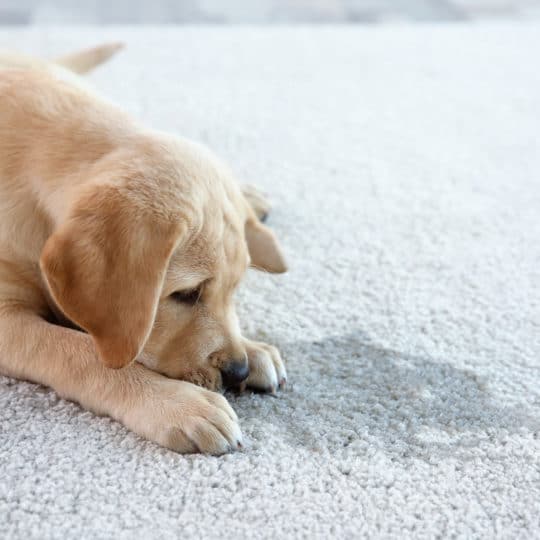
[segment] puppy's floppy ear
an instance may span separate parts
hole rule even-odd
[[[264,270],[273,273],[282,273],[287,271],[287,266],[280,246],[272,230],[261,223],[254,217],[249,216],[245,226],[245,235],[252,266],[258,269]]]
[[[180,235],[180,225],[130,201],[130,197],[116,186],[102,186],[87,193],[79,199],[69,217],[46,242],[40,258],[40,265],[54,300],[66,316],[92,336],[103,363],[109,367],[120,368],[128,364],[138,356],[144,346],[153,325],[159,297],[169,260]]]

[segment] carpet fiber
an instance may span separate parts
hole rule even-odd
[[[219,458],[177,455],[141,439],[108,418],[99,418],[39,386],[0,377],[0,537],[5,538],[314,538],[401,537],[525,538],[540,537],[540,136],[540,72],[535,51],[540,51],[540,27],[523,25],[429,26],[415,27],[351,28],[194,28],[1,30],[0,47],[52,55],[113,38],[125,39],[129,48],[90,78],[100,91],[151,125],[203,141],[230,163],[240,179],[258,185],[271,195],[275,207],[270,219],[289,256],[290,274],[274,277],[250,272],[239,296],[242,325],[249,336],[279,345],[288,363],[289,385],[277,398],[251,394],[229,398],[240,418],[246,444],[244,451]]]

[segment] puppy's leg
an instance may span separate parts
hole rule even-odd
[[[286,383],[287,377],[286,371],[280,353],[276,347],[260,342],[256,342],[244,339],[244,345],[248,356],[249,368],[249,375],[246,382],[247,386],[259,390],[275,394],[277,389],[281,387]]]
[[[119,370],[105,368],[97,356],[92,338],[82,332],[49,324],[32,312],[19,309],[3,307],[0,311],[0,372],[12,377],[29,380],[51,387],[62,397],[78,402],[85,408],[99,414],[111,416],[136,433],[159,444],[180,452],[200,452],[221,454],[241,446],[241,435],[236,414],[222,396],[186,382],[171,380],[135,362]]]
[[[244,185],[242,188],[242,192],[244,196],[254,211],[258,219],[263,222],[266,221],[271,208],[270,204],[266,197],[257,189],[253,186],[249,185]]]

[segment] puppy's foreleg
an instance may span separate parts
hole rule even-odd
[[[47,323],[34,313],[18,308],[4,307],[0,312],[0,373],[13,377],[39,383],[53,388],[60,396],[77,402],[90,411],[114,418],[136,433],[157,443],[180,452],[201,452],[219,454],[241,447],[241,434],[236,415],[223,396],[182,381],[175,381],[158,374],[135,362],[118,371],[105,367],[98,357],[91,337],[85,333]]]

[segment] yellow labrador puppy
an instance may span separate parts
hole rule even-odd
[[[106,45],[47,64],[21,57],[0,56],[0,373],[50,386],[60,395],[96,413],[111,416],[144,437],[178,451],[220,454],[240,447],[242,439],[237,417],[223,396],[210,390],[246,385],[273,392],[286,381],[286,371],[276,348],[248,340],[241,335],[233,300],[234,292],[249,264],[269,272],[285,272],[285,263],[274,234],[256,219],[266,211],[265,201],[252,191],[242,192],[227,169],[206,148],[178,137],[147,129],[89,91],[73,72],[83,73],[111,55],[118,46]]]

